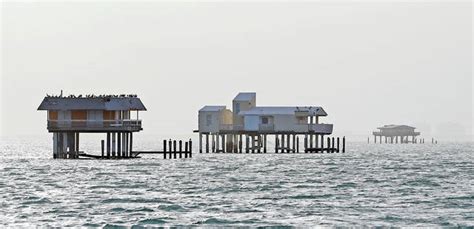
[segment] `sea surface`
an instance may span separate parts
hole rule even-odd
[[[401,145],[356,143],[348,141],[346,153],[318,154],[200,154],[195,152],[192,159],[163,160],[160,156],[146,156],[140,159],[128,160],[52,160],[51,136],[34,138],[5,138],[0,141],[0,226],[60,226],[64,227],[155,226],[199,226],[203,227],[238,226],[294,226],[298,227],[321,226],[474,226],[474,159],[472,143],[406,144]],[[82,150],[97,154],[100,144],[96,139],[82,139]],[[136,149],[157,149],[161,140],[138,140]]]

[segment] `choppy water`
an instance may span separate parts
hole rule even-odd
[[[0,225],[7,226],[37,225],[44,226],[224,226],[361,226],[474,226],[474,160],[472,144],[443,143],[436,145],[369,145],[365,143],[348,143],[348,153],[340,154],[195,154],[193,159],[165,160],[148,156],[142,159],[109,161],[89,160],[51,160],[50,137],[43,139],[3,139],[0,146]],[[144,142],[145,146],[151,146],[158,143]],[[89,143],[84,140],[85,150]]]

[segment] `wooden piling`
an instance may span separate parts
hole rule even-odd
[[[300,141],[299,143],[299,137],[296,137],[296,149],[297,153],[300,153],[299,145]]]
[[[192,141],[193,140],[189,139],[189,158],[192,158],[192,152],[193,154],[192,145]]]
[[[307,152],[308,146],[308,137],[309,136],[305,135],[304,140],[304,145],[305,153],[309,153]]]
[[[101,140],[101,158],[104,159],[104,146],[105,148],[104,144],[104,140]]]
[[[339,153],[340,151],[340,140],[338,136],[337,139],[337,151],[335,152]]]
[[[281,145],[280,149],[281,153],[285,153],[285,136],[283,133],[281,136]]]
[[[278,134],[275,134],[275,153],[278,153],[279,147],[279,141]]]
[[[239,153],[242,153],[243,141],[242,137],[243,137],[241,133],[239,136]]]
[[[330,141],[330,137],[327,137],[327,150],[326,148],[327,153],[330,153],[330,148],[331,144]]]
[[[332,138],[331,153],[334,153],[335,151],[335,139],[333,136]]]
[[[173,158],[176,159],[177,157],[177,141],[175,140],[173,140]]]
[[[246,143],[246,148],[245,152],[248,153],[249,153],[249,136],[247,135],[245,135]]]
[[[182,151],[183,153],[182,146],[182,140],[179,140],[179,158],[182,158]]]
[[[225,153],[226,153],[226,138],[225,134],[222,134],[222,152]]]
[[[263,137],[263,153],[267,153],[267,134],[264,134]]]
[[[202,133],[199,133],[199,153],[202,153]]]
[[[343,137],[342,148],[342,153],[345,153],[345,136]]]
[[[107,159],[110,159],[110,132],[107,132]]]
[[[185,142],[185,145],[184,158],[188,158],[188,150],[189,152],[188,147],[188,142]]]

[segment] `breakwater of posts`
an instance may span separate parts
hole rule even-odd
[[[161,151],[133,151],[132,154],[135,157],[139,157],[139,155],[146,154],[161,154],[163,155],[163,159],[167,159],[188,158],[192,158],[192,141],[190,138],[188,141],[176,140],[168,139],[170,140],[163,140],[163,150]]]

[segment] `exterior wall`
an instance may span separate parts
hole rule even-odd
[[[303,125],[297,125],[297,120],[295,115],[274,115],[274,130],[277,131],[296,131],[299,129],[298,126],[306,126],[306,130],[307,128],[307,124]]]
[[[245,116],[244,117],[244,130],[247,131],[258,131],[261,120],[260,121],[260,116],[256,115],[247,115]]]
[[[232,125],[233,123],[233,115],[232,111],[231,111],[227,109],[220,111],[221,118],[220,119],[221,123],[220,124],[228,125]]]
[[[199,121],[198,125],[199,131],[200,132],[218,132],[219,130],[221,113],[218,111],[199,111],[198,117]]]
[[[237,114],[241,111],[247,111],[256,106],[256,99],[255,97],[250,101],[233,101],[233,110],[234,114],[233,117],[233,121],[234,125],[241,126],[245,125],[244,124],[244,117]]]

